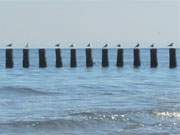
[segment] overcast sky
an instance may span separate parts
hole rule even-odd
[[[3,47],[7,44],[13,42],[15,47],[23,47],[27,41],[32,47],[53,47],[57,43],[61,43],[63,48],[70,45],[68,44],[74,43],[78,47],[84,47],[88,42],[92,43],[93,47],[101,47],[103,44],[108,43],[113,47],[120,42],[125,47],[133,47],[137,42],[141,43],[143,47],[149,47],[149,44],[156,43],[157,47],[166,47],[168,43],[175,42],[177,47],[180,47],[179,42],[180,44],[180,14],[179,12],[180,4],[178,0],[56,0],[16,0],[0,0],[0,47]]]

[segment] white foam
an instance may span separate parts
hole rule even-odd
[[[158,116],[167,117],[171,117],[180,118],[180,112],[156,112],[154,113]]]

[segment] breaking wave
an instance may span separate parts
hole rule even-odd
[[[157,116],[165,117],[174,118],[180,118],[180,112],[155,112],[153,113]]]

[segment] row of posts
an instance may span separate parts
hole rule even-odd
[[[158,65],[157,49],[155,48],[151,48],[150,51],[150,67],[152,68],[156,68]],[[174,68],[177,66],[176,53],[176,49],[174,48],[169,48],[169,66],[170,68]],[[11,48],[7,48],[6,51],[6,68],[13,68],[14,64],[13,59],[13,49]],[[47,67],[46,52],[46,50],[44,49],[39,49],[39,66],[40,68],[44,68]],[[92,52],[92,48],[86,48],[86,67],[93,67],[94,62],[93,61]],[[119,67],[123,67],[124,63],[123,52],[124,54],[124,49],[122,48],[118,48],[117,51],[117,59],[116,66]],[[28,48],[24,48],[23,51],[23,66],[24,68],[28,68],[30,66],[29,55],[29,50]],[[140,54],[140,49],[138,48],[134,48],[134,66],[135,68],[140,67],[141,63]],[[107,67],[109,66],[108,49],[109,48],[103,48],[102,51],[102,67]],[[70,67],[77,67],[76,49],[74,48],[73,48],[69,51],[71,51],[70,55]],[[56,60],[56,67],[63,67],[63,64],[61,54],[61,50],[60,48],[56,48],[55,50]]]

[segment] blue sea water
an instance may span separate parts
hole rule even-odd
[[[69,68],[70,58],[70,53],[68,49],[62,50],[64,68],[55,68],[55,56],[54,49],[47,49],[48,68],[42,69],[38,69],[38,50],[34,49],[30,50],[30,59],[31,67],[28,69],[22,69],[22,50],[16,49],[14,52],[14,57],[15,67],[12,69],[4,69],[5,54],[5,50],[0,50],[0,134],[5,135],[65,135],[69,134],[78,135],[82,134],[89,135],[171,135],[180,134],[180,67],[173,69],[169,69],[168,49],[158,49],[159,67],[152,70],[149,65],[150,62],[149,49],[141,49],[142,66],[138,69],[133,68],[133,49],[125,49],[125,64],[123,68],[118,68],[115,66],[116,62],[116,49],[109,49],[110,66],[107,68],[101,68],[101,49],[94,49],[93,54],[95,65],[93,68],[85,68],[85,53],[84,49],[78,49],[77,54],[78,68]],[[178,66],[180,64],[180,51],[178,48],[177,55]]]

